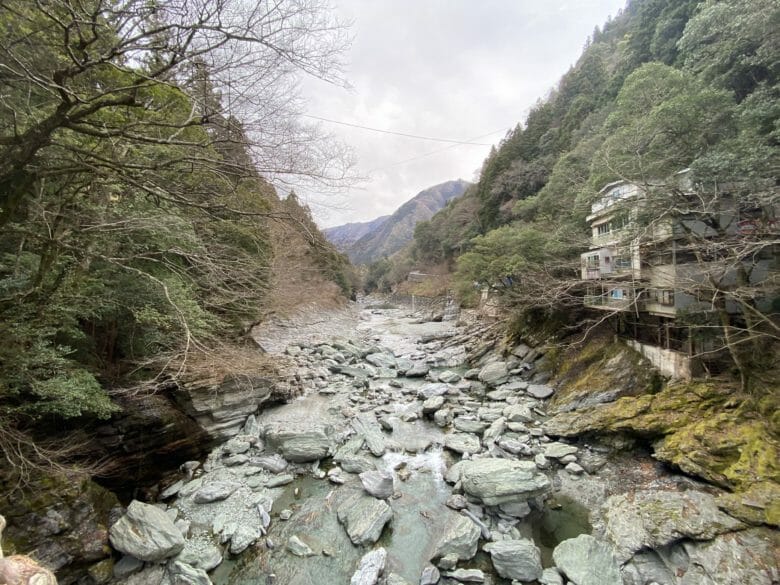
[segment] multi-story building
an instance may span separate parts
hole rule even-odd
[[[676,365],[661,369],[671,375],[689,376],[694,366],[689,357],[705,353],[713,358],[717,353],[716,348],[724,346],[701,328],[695,328],[691,315],[705,316],[714,314],[720,305],[730,314],[739,314],[741,309],[735,295],[740,293],[740,286],[754,296],[748,300],[758,306],[777,301],[775,296],[753,294],[757,284],[776,278],[778,261],[777,245],[763,246],[768,240],[756,230],[776,233],[777,202],[771,198],[755,203],[738,193],[738,187],[721,186],[710,194],[694,183],[688,169],[676,174],[671,182],[641,186],[627,181],[618,181],[604,186],[586,219],[592,231],[590,249],[581,254],[581,276],[588,286],[584,304],[591,309],[611,312],[618,316],[618,326],[647,351],[652,351]],[[757,242],[756,254],[747,255],[731,248]],[[729,289],[733,294],[718,296],[719,290]]]

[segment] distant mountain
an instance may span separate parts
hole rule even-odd
[[[390,216],[369,222],[370,224],[379,223],[371,227],[358,239],[344,249],[354,264],[368,264],[396,252],[413,239],[416,224],[422,221],[428,220],[451,200],[460,196],[472,184],[462,180],[453,180],[431,187],[421,192],[405,203]],[[327,238],[339,247],[328,231],[343,229],[354,223],[324,231]]]
[[[391,215],[386,215],[367,222],[360,222],[350,223],[335,227],[327,228],[321,230],[327,239],[341,252],[345,252],[357,241],[380,227]]]

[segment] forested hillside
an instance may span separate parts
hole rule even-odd
[[[484,162],[478,183],[451,206],[418,227],[408,256],[419,264],[448,263],[464,299],[475,294],[473,283],[495,284],[511,274],[515,285],[504,296],[521,311],[540,310],[547,313],[581,308],[583,291],[579,275],[579,254],[588,248],[590,230],[585,219],[602,186],[619,179],[641,185],[654,194],[652,210],[657,218],[673,210],[708,221],[714,217],[701,196],[697,202],[683,199],[670,177],[684,169],[690,169],[698,192],[711,194],[709,205],[723,206],[722,186],[730,184],[739,209],[750,203],[760,227],[716,250],[699,251],[701,261],[719,260],[731,266],[743,265],[777,246],[776,221],[780,98],[777,86],[780,6],[772,0],[631,0],[617,16],[592,33],[579,60],[552,91],[495,147]],[[772,316],[755,312],[755,298],[778,296],[776,272],[758,288],[753,281],[740,286],[721,278],[708,297],[713,307],[733,301],[757,317],[753,325],[712,324],[724,328],[729,343],[738,339],[743,349],[760,339],[777,339]]]
[[[228,340],[239,341],[253,323],[295,301],[288,291],[307,285],[324,295],[349,291],[348,261],[327,243],[294,195],[281,202],[270,180],[296,183],[302,179],[333,184],[345,175],[337,150],[323,146],[315,130],[296,124],[294,74],[303,73],[338,82],[338,55],[344,44],[339,25],[315,5],[286,4],[254,9],[240,2],[34,2],[10,0],[2,3],[0,37],[0,324],[2,373],[0,377],[0,449],[12,466],[33,462],[42,452],[31,447],[26,436],[49,424],[109,417],[117,409],[109,395],[120,388],[142,388],[148,382],[175,377],[193,360]]]
[[[416,226],[421,222],[429,219],[449,202],[462,195],[469,185],[465,180],[453,180],[423,190],[401,206],[390,216],[351,244],[345,251],[355,264],[368,264],[393,254],[402,248],[413,238]]]

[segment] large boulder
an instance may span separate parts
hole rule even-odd
[[[374,415],[370,413],[361,413],[354,418],[351,423],[354,430],[358,436],[363,438],[365,445],[374,456],[380,457],[386,452],[386,442],[381,428]]]
[[[506,382],[509,377],[509,371],[506,362],[494,362],[484,366],[479,372],[478,379],[485,384],[492,387],[496,387]]]
[[[460,478],[464,492],[490,506],[495,506],[512,502],[522,502],[550,491],[550,482],[546,475],[540,472],[533,461],[516,461],[494,458],[485,458],[466,461],[462,462],[460,470]]]
[[[288,460],[294,462],[309,462],[321,459],[329,455],[332,447],[331,434],[331,428],[322,426],[315,426],[310,428],[298,429],[275,428],[268,431],[265,438],[271,446],[275,448]]]
[[[394,478],[392,474],[385,471],[372,470],[359,473],[359,477],[366,492],[373,497],[381,499],[386,499],[392,496],[394,492]]]
[[[117,550],[141,560],[151,562],[157,562],[177,555],[183,550],[185,543],[184,538],[171,517],[158,507],[133,500],[128,507],[126,514],[117,521],[109,530],[109,536],[112,546]]]
[[[460,514],[452,514],[440,537],[435,550],[434,558],[440,558],[449,555],[453,555],[457,556],[459,560],[469,560],[475,556],[481,532],[478,526],[470,519]]]
[[[719,510],[714,496],[693,490],[684,492],[648,490],[612,496],[604,504],[605,536],[615,547],[618,560],[622,563],[626,561],[636,552],[643,549],[655,549],[684,538],[696,540],[709,540],[720,534],[744,528],[744,524]]]
[[[194,495],[194,502],[200,504],[205,504],[224,500],[231,496],[240,486],[238,482],[224,481],[211,481],[205,483]]]
[[[392,509],[384,500],[380,500],[373,497],[361,494],[357,494],[344,501],[337,511],[338,521],[343,524],[351,541],[356,545],[374,544],[379,538],[385,525],[392,519],[393,515]]]
[[[376,585],[380,575],[384,570],[387,557],[386,549],[380,547],[367,553],[361,558],[358,568],[351,578],[350,585]]]
[[[575,538],[563,541],[553,550],[553,559],[557,568],[572,582],[576,585],[623,585],[618,563],[613,553],[612,547],[585,533]]]
[[[280,383],[266,377],[258,376],[253,377],[228,375],[224,377],[204,378],[190,380],[181,385],[176,396],[184,411],[194,419],[213,439],[226,439],[238,433],[250,415],[257,411],[259,406],[271,398],[272,394],[291,393],[281,388]]]
[[[490,553],[493,566],[498,574],[504,578],[525,581],[531,581],[538,580],[542,574],[541,552],[532,541],[525,539],[505,540],[491,543],[483,548]]]
[[[448,449],[461,454],[467,453],[472,454],[478,453],[481,449],[481,444],[479,438],[471,434],[465,433],[453,433],[445,436],[444,446]]]

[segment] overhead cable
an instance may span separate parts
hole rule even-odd
[[[431,137],[417,135],[370,127],[352,123],[330,119],[312,115],[302,115],[304,117],[330,123],[361,129],[381,133],[429,141],[447,143],[461,145],[490,146],[492,144],[475,142],[467,140],[466,141]]]

